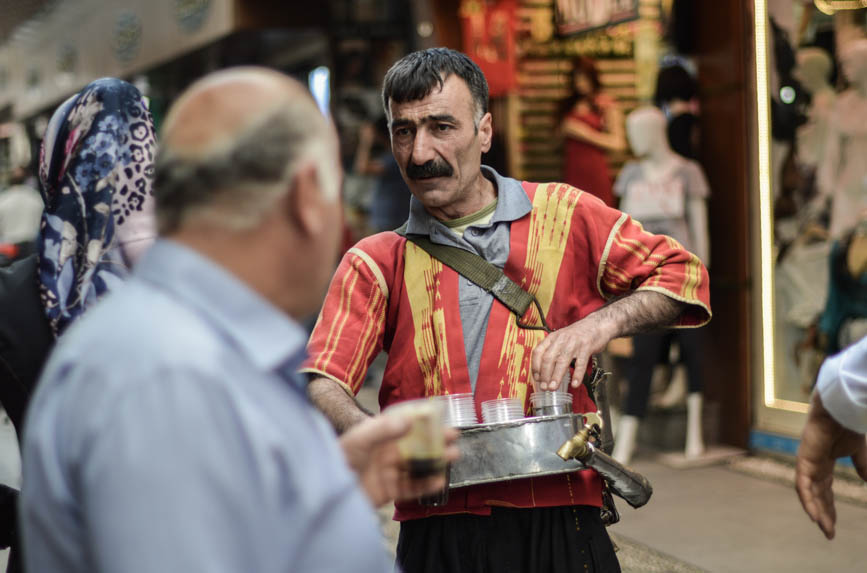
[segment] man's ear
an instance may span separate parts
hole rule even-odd
[[[491,149],[493,131],[492,128],[492,116],[490,112],[487,112],[482,118],[479,123],[478,130],[479,134],[482,154],[487,152]]]
[[[289,184],[290,188],[285,197],[289,216],[293,225],[300,233],[310,236],[314,236],[320,233],[327,223],[322,206],[324,199],[321,193],[318,173],[315,164],[311,161],[303,164],[296,170]]]

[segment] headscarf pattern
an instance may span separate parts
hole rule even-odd
[[[40,295],[45,312],[54,334],[58,336],[88,307],[127,276],[129,268],[118,243],[118,230],[142,212],[153,210],[152,184],[156,146],[153,122],[144,99],[136,87],[120,80],[107,78],[93,82],[58,108],[48,125],[41,149],[39,176],[45,206],[38,243]]]

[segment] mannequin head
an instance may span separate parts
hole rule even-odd
[[[844,75],[852,84],[861,88],[862,90],[867,89],[867,38],[859,38],[845,45],[840,51],[840,59]]]
[[[645,106],[632,111],[626,118],[626,130],[628,140],[634,154],[641,158],[651,158],[671,154],[667,138],[667,121],[662,111],[655,107]]]
[[[800,48],[796,54],[797,61],[797,65],[794,70],[794,74],[797,80],[801,82],[805,89],[812,94],[824,89],[831,89],[829,82],[832,71],[832,60],[826,51],[817,47]]]

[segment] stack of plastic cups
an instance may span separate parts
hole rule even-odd
[[[503,398],[499,399],[489,400],[482,403],[482,415],[484,423],[499,423],[522,419],[524,418],[523,409],[523,405],[520,399],[516,398]]]
[[[478,424],[478,421],[475,408],[474,397],[472,393],[461,393],[441,396],[438,397],[444,404],[446,424],[452,427],[460,428]]]
[[[561,391],[540,391],[531,394],[530,399],[533,410],[535,416],[550,416],[568,414],[572,412],[572,396],[569,392]]]

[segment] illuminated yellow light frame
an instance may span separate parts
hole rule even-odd
[[[759,204],[760,280],[763,396],[765,406],[796,412],[807,413],[808,404],[794,401],[776,399],[775,394],[774,270],[773,243],[773,227],[770,149],[771,142],[769,85],[768,72],[768,20],[766,0],[756,0],[754,4],[755,30],[757,138]]]

